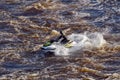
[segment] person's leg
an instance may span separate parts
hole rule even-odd
[[[62,32],[61,30],[60,33],[61,35],[57,38],[54,40],[57,42],[60,40],[61,43],[65,43],[69,41],[66,37]]]
[[[62,35],[59,36],[59,37],[55,39],[55,42],[58,42],[62,37]]]
[[[63,35],[62,38],[61,43],[65,44],[66,43],[70,41]]]

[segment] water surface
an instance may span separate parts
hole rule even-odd
[[[26,80],[115,80],[120,80],[120,0],[0,0],[0,80],[6,79],[11,80],[9,79],[15,80],[19,79]],[[67,36],[73,33],[82,34],[87,31],[91,33],[98,32],[102,34],[107,43],[107,44],[98,49],[94,48],[81,51],[79,51],[77,57],[76,55],[64,56],[41,57],[39,51],[41,45],[50,38],[52,37],[51,31],[55,30],[59,31],[60,30],[66,31]]]

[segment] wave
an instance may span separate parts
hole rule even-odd
[[[63,55],[62,56],[70,55],[74,55],[71,53],[76,53],[76,52],[80,53],[82,51],[88,49],[86,50],[90,50],[94,48],[99,48],[105,45],[107,42],[104,38],[102,34],[98,32],[91,33],[89,32],[84,32],[86,33],[77,34],[73,33],[73,34],[67,36],[68,39],[73,41],[77,43],[71,48],[66,48],[62,45],[60,44],[56,44],[56,48],[55,55],[59,56]]]

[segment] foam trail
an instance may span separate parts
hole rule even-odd
[[[65,46],[63,46],[59,44],[60,45],[56,45],[57,49],[56,47],[55,55],[59,55],[60,57],[60,55],[64,56],[69,55],[69,49],[64,47]]]
[[[66,48],[62,45],[60,44],[56,44],[56,48],[57,48],[55,52],[55,55],[60,55],[58,56],[63,55],[63,56],[66,55],[71,55],[71,53],[82,51],[82,50],[87,49],[97,48],[102,47],[105,43],[106,45],[106,40],[104,39],[102,34],[97,32],[92,33],[88,33],[86,32],[82,34],[72,34],[68,36],[67,35],[68,39],[69,39],[77,43],[73,46],[75,47],[70,48]]]

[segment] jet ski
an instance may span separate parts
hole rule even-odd
[[[44,43],[42,47],[41,48],[42,53],[48,55],[46,54],[50,54],[54,55],[56,48],[57,48],[56,45],[59,44],[65,47],[65,48],[69,48],[73,47],[76,43],[76,42],[66,39],[68,38],[62,33],[64,32],[60,31],[60,36],[56,39],[52,39]]]

